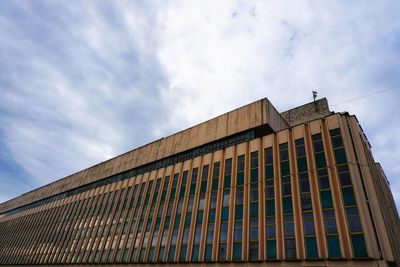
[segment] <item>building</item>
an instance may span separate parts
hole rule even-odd
[[[388,182],[380,165],[374,162],[369,143],[355,116],[344,113],[334,113],[329,110],[327,100],[323,99],[280,113],[272,105],[267,99],[262,99],[165,138],[153,142],[0,204],[0,264],[58,264],[171,263],[191,264],[212,263],[219,265],[226,261],[233,265],[299,266],[393,266],[400,264],[400,221]]]

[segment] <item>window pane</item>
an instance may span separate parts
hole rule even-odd
[[[192,261],[196,262],[198,261],[199,249],[199,245],[194,245],[193,248],[192,257]]]
[[[315,237],[307,237],[306,240],[306,244],[307,258],[317,258],[318,256],[317,244],[316,239]]]
[[[274,187],[272,186],[268,186],[266,189],[266,197],[269,198],[273,198],[274,196]]]
[[[270,237],[274,238],[276,234],[275,231],[275,225],[271,225],[273,226],[268,226],[267,231],[267,236]]]
[[[274,215],[275,213],[275,203],[274,199],[270,199],[272,200],[267,200],[267,204],[266,202],[267,208],[266,206],[267,211],[266,209],[267,216]]]
[[[307,171],[308,167],[307,169],[307,161],[305,157],[301,158],[298,158],[297,161],[298,167],[298,171],[301,172]]]
[[[341,136],[337,136],[332,138],[332,143],[334,148],[341,147],[343,146],[343,144]]]
[[[293,211],[292,204],[292,198],[290,197],[284,197],[283,200],[283,212],[285,213],[289,213]]]
[[[292,223],[285,223],[284,226],[284,233],[286,237],[290,237],[294,236],[294,224]]]
[[[244,183],[244,172],[239,172],[241,173],[237,173],[237,185],[243,185]]]
[[[219,181],[217,177],[216,179],[213,179],[212,182],[212,190],[217,190],[218,188]]]
[[[203,211],[198,211],[197,214],[197,223],[202,223],[203,217]]]
[[[305,213],[303,214],[304,220],[304,229],[305,235],[314,235],[315,233],[314,222],[313,217],[313,213],[309,212],[311,213]]]
[[[236,223],[235,222],[234,237],[234,241],[241,241],[242,239],[242,223],[241,221]]]
[[[229,206],[230,202],[230,194],[229,190],[225,191],[224,190],[223,202],[223,206]]]
[[[324,218],[325,224],[325,229],[328,235],[329,234],[333,234],[337,233],[335,217],[334,212],[333,210],[325,210],[327,211],[323,211]]]
[[[186,260],[186,255],[187,247],[186,245],[182,245],[181,248],[179,260],[181,262],[185,262]]]
[[[231,175],[226,175],[224,179],[224,188],[229,188],[231,184]]]
[[[227,244],[223,244],[225,243],[219,245],[219,253],[218,258],[219,256],[219,261],[224,261],[226,260]]]
[[[250,200],[251,202],[259,200],[258,199],[258,189],[252,189],[250,192]],[[257,185],[256,183],[255,185]]]
[[[341,257],[340,249],[340,245],[338,236],[329,236],[327,237],[328,249],[329,257],[332,258],[336,258]]]
[[[265,148],[265,164],[272,164],[273,162],[273,158],[272,147],[268,147],[270,148]]]
[[[250,240],[258,240],[258,227],[251,227],[250,230]]]
[[[243,205],[236,205],[235,208],[235,217],[236,221],[238,219],[242,219],[243,217]]]
[[[208,243],[212,243],[214,234],[214,224],[212,223],[213,224],[209,224],[207,233],[206,242]]]
[[[234,243],[233,246],[233,260],[241,260],[242,248],[242,244],[240,243]]]
[[[212,245],[206,245],[205,250],[205,261],[211,261],[212,255]]]
[[[252,242],[250,243],[249,252],[249,259],[250,261],[254,261],[259,259],[258,254],[258,242]]]
[[[301,197],[301,201],[302,209],[303,211],[307,211],[312,209],[311,194],[309,193],[307,194],[302,194]]]
[[[310,190],[310,185],[308,180],[303,180],[301,181],[300,182],[300,191],[301,193],[305,192],[309,192]]]
[[[368,256],[365,243],[364,236],[361,234],[357,234],[359,235],[352,235],[351,237],[354,251],[355,257],[366,257]]]
[[[280,160],[283,161],[287,160],[288,158],[288,152],[287,147],[285,148],[281,147],[281,144],[280,146]],[[284,150],[281,149],[286,149]]]
[[[355,207],[350,207],[352,208],[346,208],[347,217],[348,219],[349,229],[351,233],[358,232],[362,232],[362,229],[357,210]]]
[[[244,187],[242,186],[238,187],[237,186],[236,195],[236,201],[237,205],[239,203],[243,203],[243,195],[244,195],[243,193]]]
[[[169,262],[173,262],[174,260],[175,251],[175,247],[173,246],[171,246],[169,252],[168,260]]]
[[[341,148],[334,150],[335,157],[336,159],[336,163],[339,164],[346,163],[347,161],[345,152],[344,148]]]
[[[273,167],[273,165],[269,165],[265,167],[265,178],[273,178],[274,174]]]
[[[319,177],[319,183],[320,189],[329,189],[330,187],[329,181],[329,177],[327,176],[322,176],[324,177]]]
[[[201,237],[201,227],[197,226],[195,230],[195,239],[194,237],[195,242],[199,242]]]
[[[224,221],[228,221],[229,217],[229,207],[223,207],[222,210],[221,220]]]
[[[258,204],[256,204],[252,203],[251,205],[250,203],[250,218],[258,218]]]
[[[325,191],[321,191],[321,195],[322,207],[324,209],[328,208],[332,208],[333,206],[332,202],[331,191],[329,190]]]
[[[315,155],[316,165],[317,169],[326,167],[326,162],[325,158],[324,153],[319,153]]]
[[[319,152],[323,151],[323,145],[322,141],[318,141],[314,142],[314,148],[315,152]],[[321,140],[320,138],[319,140]]]
[[[356,204],[355,199],[354,193],[352,187],[347,187],[349,188],[343,188],[342,191],[343,196],[344,200],[344,205],[347,206],[354,205]]]
[[[215,209],[211,209],[209,215],[209,221],[213,221],[212,222],[215,220],[215,216],[216,210]]]
[[[284,196],[289,195],[291,195],[291,186],[290,182],[288,183],[283,184],[283,194]]]
[[[163,247],[161,247],[159,251],[158,260],[158,262],[162,262],[163,260],[164,252],[165,248]]]
[[[286,176],[290,174],[289,162],[287,161],[283,162],[281,164],[281,176]]]
[[[272,259],[270,260],[276,259],[276,241],[274,240],[268,240],[267,243],[267,255],[268,259]]]
[[[350,185],[352,184],[350,176],[350,173],[348,172],[343,172],[345,173],[340,173],[339,175],[341,186],[345,186]]]
[[[220,242],[226,242],[227,240],[228,227],[228,223],[226,222],[222,223],[221,222],[220,237]]]
[[[258,168],[254,168],[256,169],[252,169],[250,175],[251,181],[254,182],[258,181]]]
[[[285,242],[286,258],[288,259],[292,259],[296,258],[296,248],[295,239],[286,239]]]

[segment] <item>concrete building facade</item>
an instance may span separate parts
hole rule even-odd
[[[395,266],[400,264],[400,221],[387,179],[381,167],[374,161],[369,143],[355,116],[344,113],[330,112],[326,98],[284,112],[280,114],[266,98],[255,102],[165,138],[156,141],[0,204],[0,265],[104,264],[150,264],[195,265],[212,264],[284,266]]]

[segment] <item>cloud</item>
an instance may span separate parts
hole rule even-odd
[[[21,5],[2,3],[0,18],[0,32],[3,37],[0,41],[0,51],[1,69],[0,84],[2,89],[1,108],[1,130],[4,136],[1,140],[15,159],[15,164],[31,175],[36,185],[42,185],[109,158],[153,139],[152,131],[163,119],[163,107],[158,105],[160,92],[167,82],[154,51],[156,44],[153,48],[143,47],[148,42],[154,42],[152,34],[142,34],[152,27],[151,19],[137,10],[137,17],[142,19],[141,26],[136,29],[140,34],[136,34],[132,24],[119,16],[119,11],[106,2],[94,6],[87,4],[68,6],[63,6],[63,15],[53,16],[61,7],[52,2],[42,2],[38,5],[24,1]]]
[[[371,142],[376,160],[382,163],[394,192],[400,191],[400,183],[395,180],[400,174],[396,161],[400,155],[399,125],[400,119],[395,113],[400,96],[398,89],[347,103],[343,102],[400,84],[400,70],[397,66],[400,53],[400,5],[395,1],[339,2],[321,3],[317,1],[298,2],[288,1],[168,1],[148,3],[125,1],[102,1],[75,3],[43,1],[31,2],[0,2],[0,77],[1,97],[0,102],[1,144],[13,160],[5,164],[19,168],[32,178],[33,187],[42,185],[153,140],[263,97],[268,97],[280,112],[312,100],[311,90],[317,90],[320,96],[326,96],[335,111],[348,111],[357,116]],[[398,207],[400,207],[400,195],[395,195]],[[25,192],[27,187],[23,187],[17,194]],[[4,177],[13,175],[9,172]]]

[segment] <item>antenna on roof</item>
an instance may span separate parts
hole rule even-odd
[[[316,113],[317,111],[318,113],[319,109],[316,102],[317,94],[318,94],[317,91],[312,91],[314,103]]]
[[[318,94],[317,91],[312,91],[314,102],[316,101],[317,95]]]

